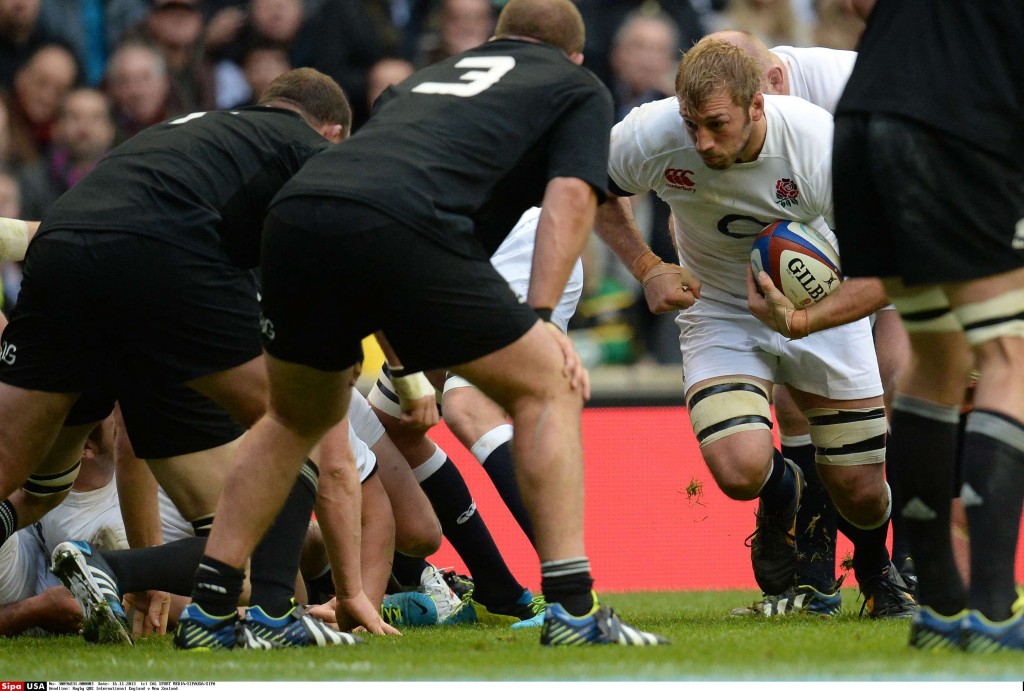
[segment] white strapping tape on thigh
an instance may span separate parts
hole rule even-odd
[[[985,301],[962,305],[954,309],[955,316],[963,326],[968,341],[972,346],[1002,337],[1013,337],[1024,338],[1024,289],[1011,291]]]
[[[892,303],[898,311],[908,333],[943,333],[956,332],[962,330],[960,324],[950,307],[948,299],[943,291],[936,287],[914,293],[893,298]]]
[[[887,424],[883,406],[874,408],[852,409],[846,410],[823,408],[807,409],[804,413],[810,424],[810,435],[816,450],[816,462],[825,465],[848,466],[882,463],[885,459]]]
[[[58,473],[45,475],[35,474],[30,475],[23,487],[25,493],[39,497],[50,496],[70,491],[75,480],[79,473],[81,465],[81,459],[72,466]]]
[[[694,392],[687,401],[692,425],[698,441],[702,447],[726,436],[749,430],[759,429],[770,430],[772,426],[768,392],[761,384],[749,379],[738,379],[733,381],[720,380]]]

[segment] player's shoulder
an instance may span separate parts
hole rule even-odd
[[[612,129],[612,145],[627,145],[631,143],[646,152],[660,153],[689,145],[689,139],[686,135],[679,110],[678,100],[675,96],[643,104],[635,108]]]
[[[796,132],[813,133],[823,128],[830,139],[833,126],[833,115],[826,110],[804,99],[795,96],[773,95],[765,94],[765,112],[769,122],[769,127],[773,126],[773,119],[784,128]]]
[[[858,54],[854,51],[821,47],[810,47],[776,46],[769,50],[781,58],[788,58],[799,67],[804,69],[837,65],[852,65]]]

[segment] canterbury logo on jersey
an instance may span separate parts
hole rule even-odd
[[[667,186],[677,189],[680,189],[691,192],[695,192],[695,181],[688,177],[694,174],[694,171],[687,169],[667,168],[664,174]]]
[[[16,360],[16,345],[3,340],[0,350],[0,361],[9,365],[13,365]]]

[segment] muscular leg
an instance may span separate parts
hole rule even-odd
[[[0,383],[0,418],[6,422],[0,426],[0,496],[7,497],[22,485],[47,457],[78,394],[42,392],[18,388],[5,383]]]
[[[222,371],[209,374],[185,383],[186,385],[211,399],[230,414],[237,422],[247,428],[252,427],[266,411],[268,395],[267,373],[263,358],[257,357],[241,365]]]
[[[974,396],[973,408],[967,417],[962,452],[964,482],[961,497],[967,512],[971,547],[970,607],[994,622],[1011,618],[1017,595],[1015,588],[1015,559],[1024,494],[1024,317],[1020,314],[1024,300],[1024,268],[1014,271],[963,284],[945,287],[955,314],[964,328],[980,373]]]
[[[218,504],[217,515],[193,593],[193,599],[205,611],[216,616],[226,615],[233,611],[241,585],[242,570],[246,561],[284,503],[306,457],[325,432],[344,417],[354,376],[355,367],[339,372],[326,372],[265,356],[270,379],[270,404],[268,412],[246,436],[239,448],[239,460],[232,469]]]
[[[775,414],[778,422],[783,456],[797,464],[803,473],[806,484],[801,497],[796,519],[797,569],[796,584],[809,585],[822,592],[832,592],[836,581],[835,568],[836,553],[837,519],[835,507],[819,475],[808,424],[785,386],[776,384],[773,391]]]
[[[504,349],[452,369],[474,384],[511,414],[517,431],[514,441],[517,480],[534,528],[538,555],[542,564],[542,588],[549,601],[561,603],[571,614],[582,615],[590,610],[592,582],[583,539],[583,466],[580,419],[583,400],[580,391],[571,389],[569,381],[562,373],[564,359],[558,343],[547,327],[539,322],[523,336]]]
[[[413,476],[430,502],[440,524],[442,532],[463,559],[475,581],[474,598],[489,608],[498,608],[515,603],[523,594],[525,589],[509,570],[482,517],[461,474],[444,452],[431,440],[421,433],[411,434],[405,431],[396,431],[397,446],[412,468]],[[423,560],[404,558],[400,555],[395,558],[395,576],[405,587],[418,585],[426,564]],[[401,427],[398,420],[379,408],[372,406],[388,433]]]
[[[445,422],[463,445],[470,450],[485,470],[505,504],[529,539],[533,543],[533,529],[515,481],[514,466],[512,454],[512,428],[503,409],[472,386],[460,386],[451,388],[446,385],[442,401],[442,409]]]

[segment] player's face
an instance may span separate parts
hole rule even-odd
[[[725,89],[718,89],[700,108],[692,109],[686,104],[681,104],[680,113],[688,133],[704,163],[707,167],[717,170],[727,169],[738,160],[742,161],[751,139],[752,125],[751,115],[748,110],[733,103],[732,98]]]

